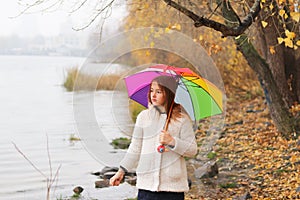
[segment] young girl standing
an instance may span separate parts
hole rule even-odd
[[[126,171],[130,171],[136,169],[137,176],[138,200],[184,200],[184,192],[189,191],[186,165],[184,157],[193,157],[198,152],[191,120],[188,115],[184,110],[182,106],[174,102],[175,95],[178,84],[174,78],[170,76],[159,76],[152,81],[148,95],[149,107],[138,115],[132,137],[131,143],[123,160],[121,161],[119,170],[110,180],[111,186],[118,186],[122,180]]]

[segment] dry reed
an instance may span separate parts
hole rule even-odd
[[[67,71],[67,75],[65,79],[64,86],[68,91],[72,91],[87,90],[89,91],[94,90],[123,90],[125,87],[124,83],[119,81],[122,79],[121,75],[115,74],[110,74],[98,76],[85,74],[79,72],[78,68],[73,68]]]

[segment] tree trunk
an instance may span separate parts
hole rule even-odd
[[[272,3],[273,7],[272,11],[265,9],[270,9],[271,6],[267,7],[259,13],[256,25],[257,34],[255,39],[258,40],[255,46],[262,51],[259,51],[268,64],[271,70],[278,87],[280,93],[283,97],[285,102],[290,106],[296,101],[298,100],[296,93],[296,86],[297,82],[295,78],[297,71],[296,59],[295,54],[296,50],[285,46],[283,42],[280,46],[277,40],[278,37],[285,37],[285,31],[282,22],[278,19],[278,15],[270,15],[270,13],[274,12],[279,12],[278,9],[279,9],[276,1],[270,2],[268,3]],[[267,22],[267,26],[262,28],[261,21]],[[275,53],[270,52],[270,47],[274,47]]]
[[[300,50],[299,48],[296,50],[288,48],[290,49],[285,48],[285,55],[286,59],[285,66],[286,73],[289,87],[289,89],[292,93],[293,94],[292,99],[293,102],[291,103],[293,104],[300,101],[300,56]]]
[[[257,52],[253,45],[249,41],[246,35],[241,35],[235,39],[238,49],[244,56],[247,60],[251,68],[257,73],[258,77],[261,81],[263,87],[270,112],[272,118],[275,124],[279,131],[285,134],[285,136],[290,137],[290,134],[296,131],[294,120],[290,114],[287,106],[282,99],[280,94],[276,83],[274,79],[271,71],[268,65],[265,61]]]
[[[299,62],[300,60],[297,61],[296,54],[297,53],[294,49],[286,48],[285,49],[285,57],[285,61],[284,65],[286,76],[287,81],[288,89],[291,95],[291,99],[290,106],[299,101],[298,94],[299,86],[296,84],[299,84],[299,68],[300,64]]]
[[[300,102],[300,66],[299,68],[300,64],[300,51],[298,51],[296,55],[296,60],[295,64],[296,70],[296,75],[294,79],[295,81],[295,85],[296,89],[295,87],[297,97],[297,101]]]
[[[268,26],[264,28],[260,25],[260,20],[257,24],[258,33],[255,39],[258,40],[255,46],[260,49],[261,55],[266,61],[272,73],[280,93],[285,101],[286,105],[290,106],[293,101],[293,94],[289,87],[288,82],[289,72],[285,71],[285,66],[288,58],[285,53],[286,46],[282,45],[277,46],[277,38],[278,36],[276,32],[276,24],[272,24],[272,20],[268,20]],[[271,44],[273,44],[275,51],[273,55],[270,51]],[[292,57],[290,56],[290,61],[292,61]]]

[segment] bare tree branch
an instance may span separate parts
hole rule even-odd
[[[80,5],[70,11],[70,13],[73,13],[77,11],[82,7],[84,6],[84,4],[89,0],[84,0],[84,1],[80,3]]]
[[[46,134],[47,140],[46,139],[47,145],[47,150],[48,160],[50,171],[50,181],[52,178],[52,166],[51,159],[50,155],[49,146],[48,134]]]
[[[26,155],[20,150],[14,142],[12,142],[12,143],[17,151],[26,159],[24,160],[27,160],[31,166],[45,178],[47,179],[47,176],[34,165],[30,160],[31,159],[28,159]]]
[[[49,143],[48,136],[46,133],[47,139],[47,150],[50,173],[50,176],[48,177],[39,169],[33,164],[30,160],[17,146],[13,141],[12,143],[18,152],[28,161],[30,165],[46,179],[47,187],[47,195],[46,199],[49,200],[50,198],[50,192],[53,184],[57,179],[59,171],[61,167],[61,163],[58,168],[59,169],[57,169],[54,177],[53,178],[52,166],[50,154],[49,147]]]
[[[205,26],[213,29],[222,33],[223,37],[232,36],[238,36],[242,34],[246,29],[250,27],[254,20],[258,15],[259,11],[261,10],[260,5],[261,0],[256,0],[247,16],[241,21],[239,25],[234,27],[230,27],[218,22],[209,19],[202,16],[197,15],[188,9],[184,7],[172,0],[162,0],[168,5],[174,8],[193,20],[194,22],[194,26],[196,27]],[[233,9],[232,12],[234,12]]]
[[[89,27],[99,16],[100,15],[107,9],[110,7],[111,7],[115,0],[111,0],[109,3],[102,8],[97,10],[97,12],[95,16],[93,16],[93,18],[84,26],[80,28],[73,28],[73,30],[80,31],[78,30],[83,30]]]
[[[229,20],[231,24],[232,23],[237,23],[237,21],[240,26],[242,23],[240,19],[240,18],[231,5],[230,1],[225,0],[221,1],[223,2],[222,10],[226,11],[222,13],[224,14],[223,15],[225,19],[225,20]],[[231,16],[230,19],[226,18],[225,15],[228,14]],[[231,25],[230,27],[235,27]]]
[[[57,181],[58,174],[62,165],[60,164],[56,171],[55,175],[50,181],[50,182],[49,186],[52,187],[52,185],[55,181],[56,179]]]
[[[209,17],[207,18],[209,19],[216,13],[219,7],[220,7],[222,3],[220,3],[222,2],[218,3],[215,9],[213,10],[212,11],[210,5],[209,8],[208,6],[209,10],[211,10],[211,13]]]
[[[64,0],[57,0],[53,2],[50,1],[52,0],[38,0],[30,4],[29,3],[23,4],[22,5],[22,0],[20,0],[18,3],[23,6],[24,6],[24,9],[15,17],[17,17],[23,14],[27,13],[31,13],[48,12],[52,12],[56,11],[59,7],[60,6],[63,4]],[[51,4],[42,9],[39,10],[35,12],[27,12],[30,10],[34,7],[38,7],[40,5],[46,5],[47,2],[50,2]],[[51,10],[52,9],[54,10]]]

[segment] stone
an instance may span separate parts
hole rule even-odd
[[[113,167],[105,166],[101,171],[102,174],[104,174],[108,172],[117,172],[119,168],[117,167]]]
[[[245,194],[239,197],[233,199],[236,200],[245,200],[252,199],[252,197],[250,193],[248,192],[245,193]]]
[[[188,179],[188,183],[189,189],[191,189],[192,183],[192,181],[189,177]]]
[[[109,179],[115,175],[117,173],[115,172],[107,172],[103,174],[102,178],[105,179]]]
[[[109,187],[109,179],[100,179],[96,181],[95,182],[95,188],[100,188]]]
[[[73,191],[74,193],[78,195],[82,193],[83,191],[85,189],[80,186],[78,186],[74,188]]]
[[[126,176],[125,178],[125,182],[129,183],[131,185],[135,186],[136,185],[137,177]]]
[[[99,177],[103,178],[103,175],[109,172],[113,172],[115,173],[117,172],[119,168],[117,167],[113,167],[105,166],[101,171],[93,172],[90,174],[97,176],[101,176]]]
[[[197,168],[199,169],[196,169],[194,173],[196,178],[209,178],[207,177],[211,178],[215,176],[219,173],[218,166],[216,162],[208,162],[203,165],[204,166]]]

